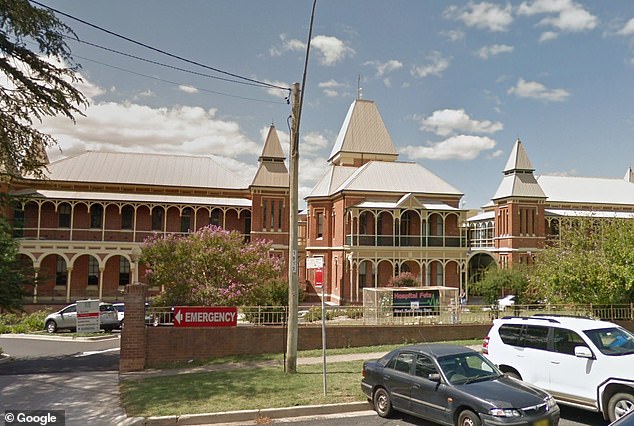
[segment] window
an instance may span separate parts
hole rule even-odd
[[[161,231],[163,230],[164,216],[164,212],[163,208],[159,207],[154,207],[152,211],[152,230],[157,231]]]
[[[212,225],[217,226],[221,226],[221,213],[220,209],[213,209],[211,212],[209,222]]]
[[[430,374],[438,373],[436,367],[433,361],[428,357],[424,355],[419,354],[416,361],[415,371],[415,375],[419,377],[428,378]]]
[[[578,334],[573,331],[565,329],[557,328],[553,328],[553,348],[555,352],[572,355],[574,355],[574,350],[575,346],[587,346],[583,340]]]
[[[284,220],[283,222],[284,214],[283,201],[279,201],[278,206],[278,228],[281,230],[283,226]]]
[[[99,265],[97,259],[91,256],[88,259],[88,285],[97,285],[99,280]]]
[[[24,211],[21,206],[17,206],[14,210],[13,227],[13,236],[18,238],[23,236],[24,220]]]
[[[499,329],[499,334],[502,341],[506,344],[513,346],[520,346],[520,337],[522,326],[514,324],[504,324]]]
[[[367,226],[368,214],[367,212],[363,212],[359,217],[359,235],[363,235],[367,234]]]
[[[252,212],[249,211],[245,212],[244,226],[244,229],[245,239],[247,242],[250,241],[251,221],[251,213]]]
[[[133,222],[134,214],[134,208],[131,206],[127,205],[122,208],[121,215],[121,229],[132,230],[133,228],[134,220]]]
[[[276,201],[272,200],[270,202],[271,209],[270,207],[270,224],[269,229],[273,230],[275,226],[275,202]]]
[[[58,226],[61,228],[70,228],[71,218],[71,208],[69,204],[63,203],[65,204],[61,204],[58,208],[59,219]]]
[[[56,285],[60,285],[65,286],[67,283],[67,279],[68,275],[66,261],[62,256],[57,256],[56,263]]]
[[[191,224],[192,210],[191,208],[186,208],[182,211],[181,215],[180,232],[182,233],[186,233],[190,232],[191,228]]]
[[[525,332],[523,338],[522,346],[527,348],[531,348],[543,350],[547,350],[548,332],[548,327],[530,325],[526,327]]]
[[[324,216],[323,212],[317,212],[317,223],[316,236],[318,239],[323,238],[323,234],[324,230],[323,228],[324,222]]]
[[[408,211],[401,216],[400,227],[400,235],[406,236],[410,234],[410,212]]]
[[[91,205],[90,214],[90,227],[93,228],[98,229],[102,228],[103,216],[103,206],[99,204]]]
[[[130,284],[130,263],[125,257],[121,256],[120,258],[119,275],[119,285],[125,285]]]
[[[411,366],[414,364],[415,354],[407,352],[399,354],[396,358],[392,368],[397,371],[409,374],[411,370]]]
[[[263,214],[262,218],[263,224],[263,230],[266,230],[267,214],[267,208],[268,202],[267,200],[263,200]]]

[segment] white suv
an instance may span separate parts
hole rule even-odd
[[[559,403],[599,412],[612,422],[634,407],[634,335],[618,325],[608,322],[576,317],[536,315],[531,317],[506,317],[494,320],[493,325],[483,343],[482,352],[505,373],[542,388],[552,394]]]

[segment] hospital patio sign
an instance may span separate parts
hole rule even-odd
[[[175,327],[233,327],[237,326],[237,320],[238,314],[237,307],[202,307],[184,306],[184,307],[174,307],[174,318],[173,323]]]

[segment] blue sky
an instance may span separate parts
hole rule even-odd
[[[538,174],[623,178],[634,157],[634,3],[630,0],[592,1],[553,0],[489,2],[400,0],[318,0],[301,124],[300,147],[300,198],[308,192],[320,177],[350,103],[356,98],[359,78],[363,98],[376,102],[402,161],[416,161],[464,192],[464,208],[477,208],[487,203],[495,192],[514,141],[520,137]],[[83,89],[91,101],[84,117],[79,117],[76,125],[62,118],[45,120],[41,127],[56,136],[62,149],[49,153],[52,160],[88,149],[215,156],[224,166],[248,178],[254,175],[268,125],[275,123],[287,151],[289,106],[284,99],[286,92],[236,84],[160,66],[69,40],[74,57],[82,65]],[[140,42],[208,66],[285,87],[301,80],[312,0],[119,1],[40,0],[58,10]],[[214,73],[138,46],[63,16],[81,40],[157,62],[201,73]]]

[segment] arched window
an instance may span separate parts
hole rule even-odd
[[[64,203],[58,206],[58,227],[63,228],[70,228],[71,218],[71,208],[68,203]]]
[[[190,232],[191,228],[192,209],[188,207],[188,208],[183,209],[182,213],[181,214],[181,218],[180,229],[181,233],[186,233]]]
[[[134,218],[134,209],[131,205],[127,205],[122,208],[121,215],[121,229],[129,230],[133,230]]]
[[[163,231],[164,227],[164,211],[162,207],[157,207],[152,208],[152,230],[157,231]]]
[[[58,285],[63,286],[67,285],[67,280],[68,276],[67,265],[65,259],[61,256],[58,255],[56,259],[56,279],[55,284]]]

